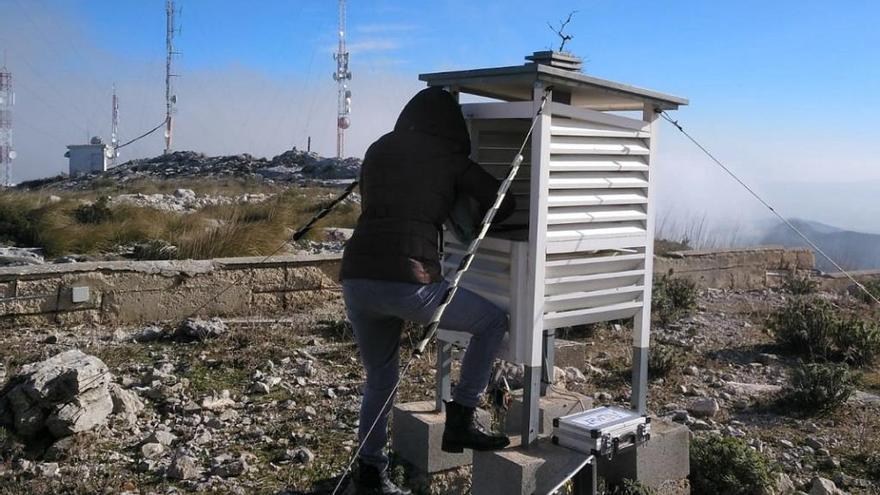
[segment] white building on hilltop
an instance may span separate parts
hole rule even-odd
[[[96,172],[102,172],[108,170],[108,158],[111,154],[110,147],[104,143],[100,137],[94,137],[90,140],[90,144],[78,145],[68,145],[68,152],[64,155],[69,158],[69,175],[72,177],[79,175],[84,175]]]

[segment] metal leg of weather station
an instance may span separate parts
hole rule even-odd
[[[539,432],[539,402],[541,386],[541,367],[525,366],[524,385],[523,393],[521,435],[521,445],[527,448],[530,444],[536,440]]]
[[[555,354],[555,329],[544,330],[543,339],[543,356],[542,365],[541,396],[546,396],[548,387],[553,384],[554,380]]]
[[[597,464],[595,456],[592,461],[581,469],[573,478],[573,489],[571,493],[573,495],[597,495]]]
[[[444,401],[451,401],[451,380],[452,350],[452,344],[438,339],[437,342],[437,351],[435,395],[436,400],[435,407],[438,412],[443,412],[445,409]]]

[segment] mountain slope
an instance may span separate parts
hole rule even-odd
[[[824,251],[844,268],[849,270],[872,269],[880,268],[880,235],[852,231],[841,229],[817,222],[795,219],[791,222]],[[767,228],[760,237],[758,243],[763,244],[777,244],[789,247],[809,247],[808,244],[782,222],[778,222]],[[838,271],[833,265],[817,253],[817,267],[824,271],[829,272]]]

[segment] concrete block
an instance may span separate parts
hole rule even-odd
[[[556,418],[590,409],[593,404],[593,399],[578,393],[566,391],[560,392],[549,388],[547,395],[539,399],[539,435],[547,436],[551,435],[553,430],[552,421]],[[516,435],[520,433],[520,427],[522,419],[522,389],[513,392],[505,423],[505,432],[510,435]]]
[[[624,451],[611,459],[602,458],[598,459],[598,474],[609,483],[618,483],[624,478],[635,479],[652,488],[657,488],[685,478],[689,475],[689,446],[690,432],[686,426],[671,422],[652,418],[651,427],[651,439],[644,445]]]
[[[488,452],[475,452],[472,479],[472,495],[520,495],[543,494],[570,477],[592,457],[590,456],[552,444],[548,438],[539,439],[527,448],[519,446],[519,439],[515,438],[511,447],[500,451]]]
[[[442,436],[445,425],[445,413],[435,412],[434,407],[434,401],[423,401],[395,405],[392,414],[393,427],[392,442],[392,450],[415,467],[427,473],[433,473],[471,464],[472,460],[472,453],[468,448],[458,455],[441,451]],[[485,416],[480,421],[485,424]]]
[[[555,341],[555,366],[561,368],[574,367],[580,370],[584,368],[586,352],[586,344],[582,342],[571,341],[557,338]]]

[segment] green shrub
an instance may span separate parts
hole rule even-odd
[[[876,324],[855,318],[841,319],[832,305],[825,300],[814,298],[799,298],[792,300],[784,307],[771,316],[769,326],[773,332],[778,345],[786,352],[803,357],[809,362],[844,361],[856,366],[872,365],[880,352],[880,329]]]
[[[880,279],[872,279],[862,284],[868,292],[874,296],[874,298],[880,299]],[[856,286],[852,286],[851,290],[855,297],[868,304],[876,304],[873,298]]]
[[[654,281],[652,296],[652,309],[660,321],[665,324],[676,320],[695,310],[697,293],[695,283],[689,279],[683,278],[677,278],[670,275],[662,275]]]
[[[658,345],[650,349],[648,361],[648,369],[650,377],[663,378],[669,375],[679,364],[681,360],[681,355],[672,346],[664,345]]]
[[[690,477],[692,492],[698,494],[739,495],[751,495],[764,492],[771,484],[773,471],[767,458],[762,454],[752,449],[742,439],[717,436],[697,437],[692,441],[690,449]]]
[[[787,305],[772,315],[770,319],[769,326],[773,332],[777,343],[784,351],[797,355],[803,356],[810,361],[825,360],[829,359],[833,351],[834,337],[839,323],[833,307],[826,301],[814,298],[808,299],[797,298],[789,301]]]
[[[847,401],[854,391],[856,380],[847,366],[842,364],[808,363],[795,368],[790,376],[788,388],[782,399],[783,403],[790,408],[799,410],[803,412],[822,413],[833,410]]]
[[[788,273],[782,285],[783,290],[794,295],[805,295],[814,294],[817,290],[818,286],[818,282],[810,277],[809,274],[800,275],[797,271],[793,270]]]
[[[113,212],[108,205],[109,201],[108,197],[102,197],[92,203],[83,205],[76,208],[73,213],[75,219],[82,224],[100,224],[109,221],[113,218]]]
[[[874,323],[854,318],[838,323],[834,338],[836,346],[845,361],[855,366],[865,366],[872,365],[880,353],[880,328]]]
[[[40,226],[40,218],[36,201],[21,194],[12,194],[4,193],[0,199],[0,241],[23,246],[38,246],[36,241],[39,236]]]
[[[640,481],[629,479],[623,479],[622,483],[609,487],[609,489],[604,492],[607,495],[656,495],[656,490],[644,485]]]

